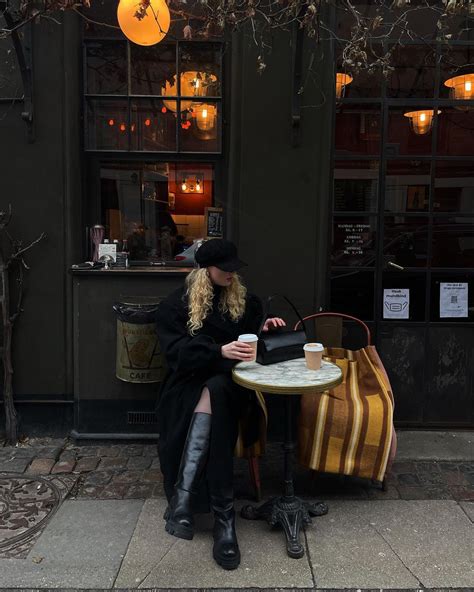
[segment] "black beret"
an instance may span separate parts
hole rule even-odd
[[[196,252],[195,259],[200,267],[205,267],[214,266],[224,271],[233,272],[247,265],[247,264],[238,258],[236,246],[230,241],[223,239],[210,239],[202,244]]]

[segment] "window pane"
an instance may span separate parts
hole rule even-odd
[[[336,161],[334,172],[334,211],[377,211],[377,205],[379,166],[379,161]]]
[[[410,154],[416,154],[423,155],[431,153],[432,138],[431,125],[434,119],[433,110],[421,107],[391,108],[389,112],[388,131],[388,142],[386,146],[387,155],[392,156]],[[417,122],[422,128],[414,129],[412,123],[413,119],[416,126]],[[423,113],[423,121],[419,122],[419,118],[416,113]],[[416,115],[407,116],[408,113]]]
[[[342,48],[337,48],[338,57],[336,64],[336,99],[347,98],[360,98],[381,97],[381,87],[382,75],[380,67],[375,67],[370,71],[362,69],[355,75],[350,75],[350,68],[343,65],[342,58]],[[383,55],[383,47],[376,44],[372,44],[368,54],[368,63],[374,63],[378,58],[378,56]],[[349,76],[349,78],[343,77],[344,74]],[[337,76],[339,72],[339,79]]]
[[[87,104],[87,148],[99,150],[129,150],[128,124],[128,106],[126,100],[110,100],[88,99]]]
[[[350,266],[354,265],[371,267],[375,266],[376,231],[376,220],[375,216],[366,216],[340,217],[336,216],[333,222],[332,253],[332,264],[336,266]]]
[[[434,9],[423,0],[410,0],[409,6],[405,5],[398,9],[393,5],[387,8],[385,15],[385,26],[395,24],[390,29],[391,39],[397,40],[414,40],[419,41],[423,39],[427,41],[435,40],[438,32],[437,23],[439,19],[439,11]],[[406,19],[401,16],[406,16]]]
[[[446,218],[435,218],[433,221],[433,248],[432,267],[447,267],[470,268],[474,267],[474,218]]]
[[[454,275],[441,274],[437,273],[432,275],[431,293],[431,308],[430,317],[432,321],[445,322],[459,322],[474,321],[474,277],[472,274]],[[441,291],[443,295],[442,303],[440,299]]]
[[[380,136],[381,124],[380,107],[375,105],[374,106],[366,105],[361,106],[344,104],[338,107],[336,113],[336,120],[335,141],[336,155],[366,154],[367,155],[378,155],[380,150]]]
[[[387,163],[387,168],[385,188],[385,211],[406,212],[427,211],[429,206],[429,191],[431,178],[430,171],[431,167],[430,162],[417,160],[389,160]]]
[[[180,65],[181,87],[181,96],[221,97],[221,84],[222,80],[221,71],[221,58],[220,45],[209,44],[205,43],[184,43],[180,45]]]
[[[134,44],[130,44],[131,58],[131,94],[156,95],[164,95],[169,96],[176,95],[176,86],[174,83],[176,79],[176,46],[172,46],[159,44],[151,47],[145,47]]]
[[[409,289],[408,319],[404,320],[417,321],[425,321],[425,308],[426,276],[423,274],[413,274],[406,272],[384,272],[383,277],[383,290],[388,289]],[[395,322],[399,322],[404,319],[398,319],[390,318],[391,311],[389,310],[390,302],[384,299],[384,293],[382,290],[382,317],[385,321],[389,320]]]
[[[159,261],[163,259],[168,261],[178,255],[183,263],[193,264],[194,251],[192,246],[196,240],[205,237],[205,208],[212,205],[214,189],[214,174],[212,165],[205,163],[192,163],[180,164],[171,162],[149,163],[132,163],[108,162],[102,164],[100,170],[100,182],[102,221],[106,227],[106,236],[111,240],[120,240],[127,239],[131,261]]]
[[[438,120],[439,126],[438,134],[437,151],[437,155],[461,155],[472,156],[474,153],[474,110],[470,111],[465,111],[452,108],[443,108]]]
[[[435,211],[466,212],[474,212],[474,161],[457,161],[436,161],[435,168],[435,194],[433,207]]]
[[[425,46],[409,45],[396,47],[393,52],[393,61],[395,68],[389,77],[387,83],[387,96],[397,98],[410,98],[423,97],[430,98],[434,97],[435,81],[434,50]]]
[[[404,267],[422,267],[426,266],[428,257],[428,219],[426,216],[415,217],[409,216],[385,216],[384,223],[384,255],[385,259]]]
[[[114,41],[105,41],[89,42],[86,47],[87,88],[86,92],[89,94],[127,94],[127,76],[126,53],[126,44],[116,40]]]
[[[156,151],[176,151],[176,115],[177,105],[176,101],[156,99],[145,99],[137,100],[131,100],[131,150]]]
[[[374,273],[369,271],[356,271],[343,271],[339,272],[333,271],[333,275],[331,279],[331,289],[330,308],[331,312],[339,312],[351,315],[364,320],[373,320],[374,316]]]
[[[221,140],[220,103],[214,102],[199,103],[193,102],[189,110],[182,110],[179,128],[180,138],[180,151],[191,152],[219,152],[221,149]]]

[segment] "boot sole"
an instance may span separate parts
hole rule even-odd
[[[223,569],[228,570],[233,570],[237,568],[240,564],[241,561],[240,550],[238,554],[234,559],[230,559],[232,560],[222,558],[213,553],[213,557],[217,564],[221,566]]]
[[[171,520],[167,520],[165,527],[166,532],[175,537],[187,540],[192,540],[194,535],[194,529],[190,528],[184,526]]]

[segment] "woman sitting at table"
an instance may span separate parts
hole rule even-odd
[[[193,513],[197,511],[208,511],[210,503],[214,516],[214,536],[213,556],[217,563],[225,569],[234,569],[240,564],[240,553],[236,536],[233,485],[233,455],[238,433],[238,420],[243,417],[257,419],[255,394],[235,384],[231,376],[232,367],[239,361],[251,361],[254,354],[250,345],[236,340],[240,333],[257,333],[263,314],[261,302],[256,296],[248,294],[236,271],[245,265],[238,257],[235,244],[222,239],[213,239],[204,243],[196,253],[195,258],[199,266],[186,277],[185,287],[174,292],[160,304],[157,317],[157,330],[160,344],[169,369],[162,386],[157,407],[159,439],[158,450],[166,495],[169,503],[165,515],[167,532],[180,538],[192,539],[194,534]],[[245,446],[257,441],[258,427],[255,420],[246,435]],[[265,321],[263,330],[286,325],[281,318],[272,318]]]

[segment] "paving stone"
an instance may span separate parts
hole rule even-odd
[[[399,462],[395,461],[392,466],[392,472],[396,474],[401,473],[415,473],[416,471],[415,463],[413,462]]]
[[[398,490],[395,486],[389,486],[387,487],[387,491],[383,491],[378,488],[369,488],[367,491],[368,497],[369,499],[384,500],[400,499],[400,494]]]
[[[70,450],[64,450],[66,451],[62,451],[59,457],[59,461],[63,462],[70,461],[76,461],[76,455],[74,451]]]
[[[160,462],[158,457],[154,458],[153,459],[150,468],[153,469],[160,469],[161,467]]]
[[[35,457],[36,455],[36,450],[31,448],[24,448],[10,447],[10,451],[11,455],[12,456],[19,459],[22,458],[26,458],[31,459]]]
[[[98,450],[98,456],[103,457],[115,457],[119,455],[119,449],[115,447],[115,448],[111,446],[100,446]]]
[[[143,475],[143,471],[126,471],[119,473],[115,474],[112,479],[112,483],[131,484],[141,482]]]
[[[105,485],[101,494],[101,499],[123,499],[127,493],[130,486],[129,484],[110,483]]]
[[[51,474],[62,473],[70,473],[73,471],[75,464],[75,460],[66,460],[64,461],[57,461],[51,470]]]
[[[123,457],[104,457],[100,459],[99,467],[98,465],[99,470],[110,469],[124,469],[127,465],[127,458]]]
[[[150,482],[155,482],[162,481],[162,474],[160,470],[156,469],[151,469],[143,472],[143,480],[147,482],[152,481]]]
[[[459,504],[463,510],[468,516],[473,523],[474,523],[474,502],[462,502]]]
[[[123,455],[129,457],[136,456],[140,456],[143,454],[143,450],[144,446],[143,445],[133,444],[135,445],[130,445],[124,446],[123,451]]]
[[[127,468],[133,470],[142,470],[149,469],[151,465],[152,461],[151,457],[142,456],[140,457],[133,457],[129,458],[127,464]]]
[[[110,482],[115,472],[109,470],[107,471],[96,471],[89,474],[85,479],[84,484],[88,486],[91,485],[104,485]]]
[[[458,489],[453,488],[452,490],[454,499],[460,501],[474,501],[474,489],[470,487],[466,487],[468,488],[462,488]]]
[[[397,476],[399,484],[409,486],[417,486],[421,485],[421,482],[419,478],[416,474],[408,473],[402,473]]]
[[[0,472],[4,472],[23,473],[32,460],[31,458],[10,458],[0,463]]]
[[[157,498],[166,497],[165,494],[164,490],[163,483],[159,483],[155,485],[153,490],[152,495],[153,498]]]
[[[421,500],[426,499],[426,490],[422,487],[416,487],[401,485],[400,484],[397,488],[399,492],[401,499],[406,500]]]
[[[39,457],[44,458],[48,458],[56,460],[58,459],[61,452],[61,447],[56,447],[53,446],[49,447],[40,447],[36,452],[36,456]]]
[[[75,447],[75,450],[78,457],[87,457],[98,456],[99,450],[100,448],[97,446],[87,445],[83,445],[85,446],[79,446]]]
[[[143,446],[143,456],[150,457],[156,457],[157,455],[157,445],[155,444],[148,444]]]
[[[87,486],[81,486],[75,496],[80,498],[85,497],[93,499],[100,499],[103,491],[104,487],[103,485],[91,485]]]
[[[128,489],[124,495],[124,499],[147,499],[152,497],[155,486],[155,483],[138,483],[134,484],[129,484]]]
[[[91,456],[93,457],[83,457],[78,460],[74,469],[74,472],[87,472],[94,471],[97,467],[100,461],[98,457]]]
[[[29,466],[26,471],[27,474],[38,475],[44,475],[49,474],[51,470],[55,463],[55,459],[51,458],[35,458]]]

